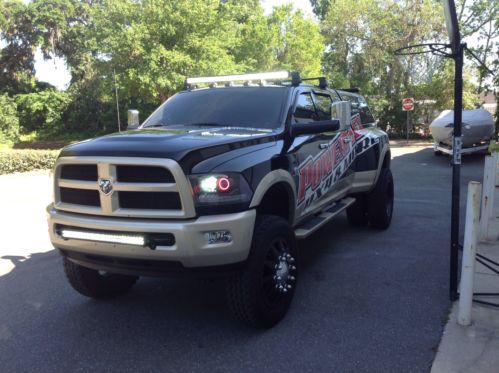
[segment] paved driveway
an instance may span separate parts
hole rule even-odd
[[[44,209],[50,198],[51,190],[48,172],[0,177],[1,234],[0,243],[0,371],[5,372],[36,371],[65,371],[266,372],[359,372],[424,372],[429,370],[450,307],[447,298],[450,195],[451,170],[446,157],[434,158],[432,149],[414,148],[394,148],[392,165],[396,186],[396,196],[394,218],[391,228],[383,232],[349,227],[344,216],[338,218],[310,238],[299,243],[303,253],[303,270],[293,305],[286,319],[273,329],[263,332],[249,329],[232,320],[224,304],[223,288],[220,281],[141,279],[131,293],[112,301],[102,302],[87,299],[74,292],[65,281],[58,253],[52,250],[46,236]],[[463,188],[470,179],[481,180],[483,157],[465,157],[462,172]]]

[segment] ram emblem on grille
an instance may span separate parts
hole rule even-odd
[[[108,195],[112,193],[113,191],[113,184],[111,179],[106,179],[100,178],[98,181],[100,191],[105,195]]]

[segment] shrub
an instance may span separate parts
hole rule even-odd
[[[19,117],[20,122],[23,132],[38,131],[53,133],[61,131],[63,124],[63,116],[71,100],[70,95],[65,92],[61,92],[51,89],[38,92],[17,95],[15,99],[18,107]]]
[[[4,151],[0,151],[0,174],[5,174],[17,172],[24,172],[42,169],[51,169],[54,165],[56,159],[59,153],[59,150],[8,150]]]
[[[8,94],[0,95],[0,143],[11,142],[17,140],[19,136],[19,120],[17,110],[17,106],[14,100],[7,95]]]

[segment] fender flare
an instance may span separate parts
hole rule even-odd
[[[290,216],[290,222],[294,221],[294,211],[296,207],[296,189],[295,182],[291,174],[287,171],[282,169],[278,169],[270,172],[264,176],[258,185],[254,193],[251,201],[249,207],[254,208],[258,206],[262,201],[267,191],[274,185],[278,183],[284,183],[291,188],[292,194],[290,202],[292,210],[290,212],[292,216]]]
[[[386,155],[389,153],[391,154],[389,145],[388,144],[385,144],[382,150],[381,149],[378,165],[376,175],[373,186],[377,183],[379,176],[380,175],[384,160]]]

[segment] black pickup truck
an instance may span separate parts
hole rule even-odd
[[[54,171],[54,202],[47,208],[50,237],[53,245],[62,252],[65,272],[70,284],[83,295],[96,298],[112,297],[129,290],[140,276],[163,276],[181,272],[205,276],[226,275],[228,302],[235,315],[241,320],[256,327],[271,327],[283,318],[291,303],[299,276],[300,263],[297,240],[308,236],[345,210],[351,225],[387,229],[392,217],[394,192],[388,136],[378,128],[364,98],[355,92],[328,88],[324,78],[318,78],[319,85],[305,84],[297,73],[278,72],[235,76],[186,79],[185,89],[168,99],[138,128],[73,144],[61,150]]]

